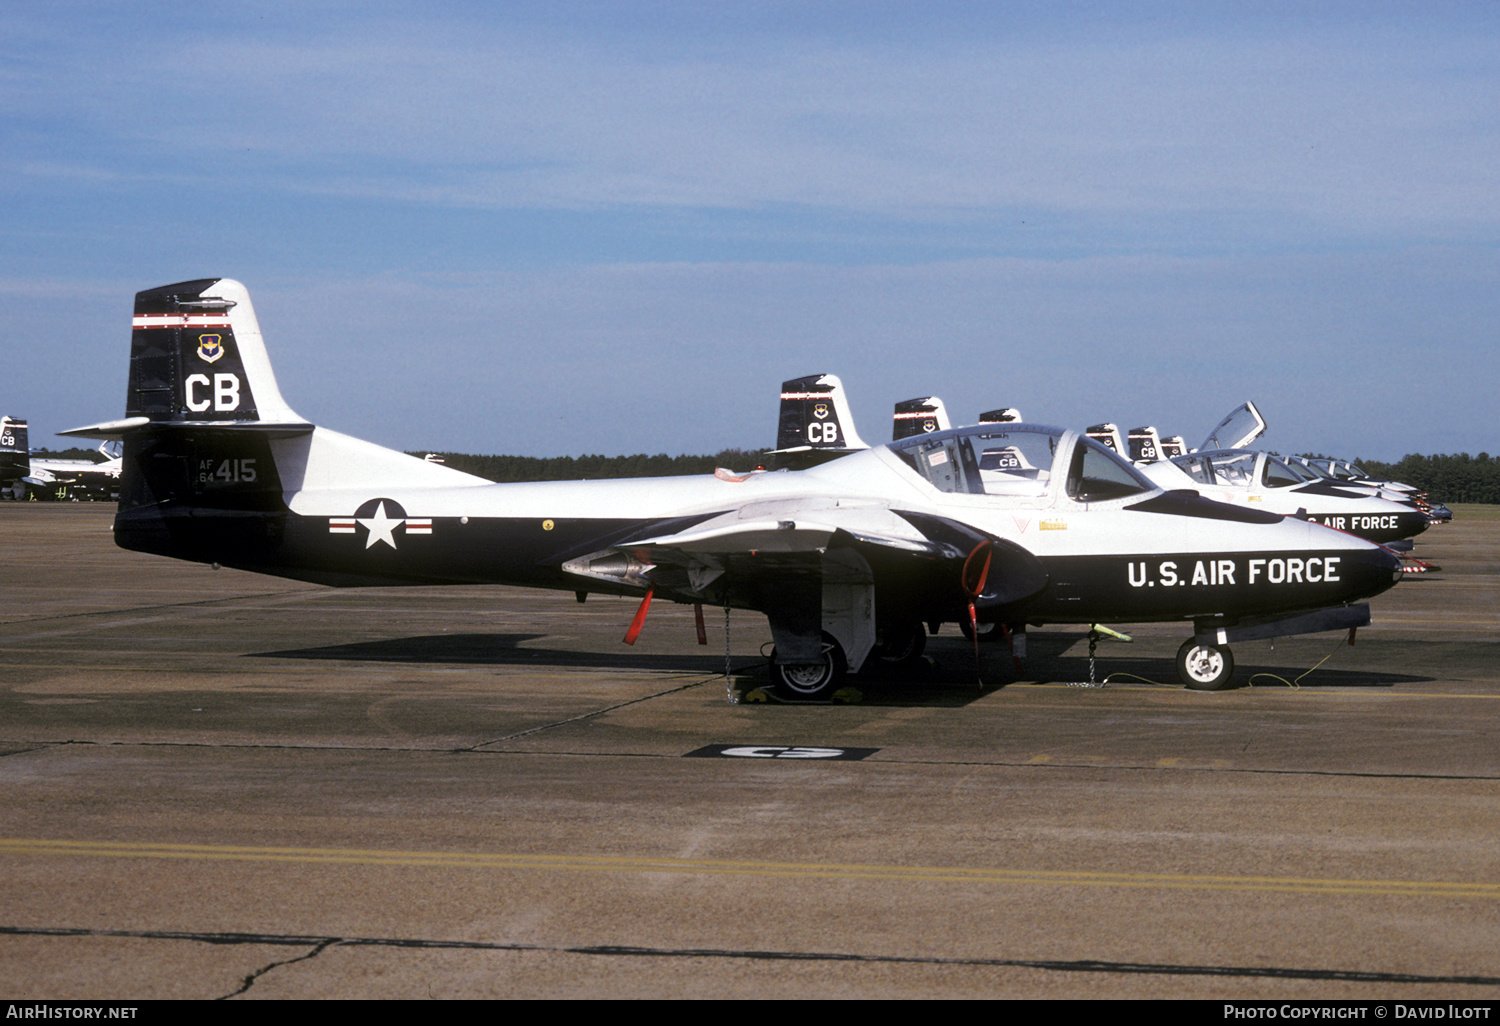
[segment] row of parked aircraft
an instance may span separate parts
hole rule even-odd
[[[633,640],[652,599],[762,611],[774,636],[771,676],[778,691],[794,699],[823,699],[872,659],[909,659],[941,623],[1002,630],[1020,642],[1028,625],[1178,621],[1193,627],[1178,656],[1179,674],[1192,689],[1222,688],[1232,673],[1231,641],[1364,626],[1368,599],[1401,579],[1400,561],[1389,549],[1348,530],[1163,484],[1084,433],[1023,423],[1007,413],[970,427],[950,428],[935,407],[913,406],[896,420],[920,428],[891,443],[868,448],[858,437],[836,378],[799,378],[783,390],[778,450],[843,450],[804,469],[651,479],[497,484],[319,427],[298,416],[281,396],[246,288],[231,279],[201,279],[141,291],[135,298],[125,417],[63,433],[124,443],[114,538],[124,548],[337,586],[499,583],[642,599],[626,640]]]
[[[1223,500],[1267,503],[1279,512],[1294,512],[1281,507],[1316,495],[1314,518],[1340,529],[1352,529],[1371,540],[1392,543],[1414,536],[1430,524],[1452,519],[1451,511],[1409,484],[1375,479],[1352,462],[1327,458],[1287,457],[1248,448],[1266,431],[1266,422],[1253,402],[1246,402],[1228,414],[1196,450],[1183,450],[1181,438],[1162,441],[1154,427],[1133,428],[1125,445],[1115,424],[1105,423],[1088,428],[1089,435],[1117,452],[1125,453],[1165,487],[1195,487]],[[1348,508],[1322,500],[1352,497],[1378,497],[1407,507],[1400,519],[1385,519],[1351,528]],[[1379,507],[1365,507],[1357,512],[1378,516]]]
[[[1187,448],[1180,436],[1163,440],[1153,426],[1131,429],[1128,445],[1115,424],[1103,423],[1087,428],[1086,435],[1117,454],[1125,455],[1139,470],[1166,490],[1189,489],[1219,501],[1313,520],[1408,553],[1411,539],[1433,523],[1451,519],[1451,511],[1408,484],[1374,479],[1349,461],[1280,456],[1247,448],[1266,430],[1266,422],[1253,402],[1246,402],[1229,413],[1195,450]],[[854,429],[840,379],[833,375],[815,375],[783,383],[777,449],[768,454],[776,466],[807,467],[866,448]],[[940,398],[929,395],[896,403],[893,420],[893,441],[952,428],[946,409]],[[1020,422],[1021,414],[1007,407],[980,414],[980,424]],[[1427,565],[1411,559],[1406,570],[1421,570]]]
[[[118,452],[102,451],[103,461],[38,457],[31,454],[28,444],[28,422],[4,416],[0,418],[0,497],[11,499],[36,498],[62,500],[113,499],[118,494],[122,463]]]

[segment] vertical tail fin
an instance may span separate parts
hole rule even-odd
[[[247,289],[232,279],[200,279],[141,291],[135,297],[126,417],[158,422],[204,424],[256,423],[281,425],[306,424],[281,398]]]
[[[1177,456],[1185,455],[1187,451],[1184,438],[1179,435],[1166,438],[1160,440],[1161,459],[1171,459]]]
[[[20,480],[30,474],[27,420],[14,420],[6,415],[0,418],[0,489],[16,489]],[[15,497],[19,498],[22,492],[14,492]]]
[[[1118,427],[1112,423],[1103,423],[1089,427],[1086,431],[1087,436],[1097,441],[1122,457],[1126,455],[1125,446]]]
[[[920,434],[949,429],[951,425],[942,400],[936,397],[923,397],[905,400],[895,404],[893,430],[893,440],[897,441]]]
[[[1144,426],[1130,429],[1127,440],[1130,461],[1148,463],[1157,461],[1163,458],[1162,443],[1157,430],[1154,426]]]
[[[811,375],[786,381],[782,385],[776,449],[770,455],[783,457],[775,462],[794,468],[804,467],[868,448],[856,432],[851,412],[840,379],[833,375]]]
[[[1019,422],[1023,419],[1019,410],[1012,408],[1002,408],[988,411],[980,414],[979,423],[1006,423]]]
[[[247,289],[236,280],[207,278],[138,291],[133,310],[125,419],[59,432],[71,436],[123,441],[116,539],[122,546],[164,551],[135,540],[122,518],[127,511],[173,501],[200,508],[263,510],[280,505],[283,483],[269,445],[273,436],[309,434],[314,428],[289,408],[280,394]]]
[[[293,503],[310,492],[405,487],[482,484],[482,479],[314,426],[293,412],[281,396],[247,289],[231,279],[206,278],[137,292],[133,315],[125,418],[59,433],[64,435],[122,441],[115,542],[126,548],[227,565],[275,565],[287,518],[297,513]]]

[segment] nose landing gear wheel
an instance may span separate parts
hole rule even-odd
[[[1176,661],[1179,678],[1187,688],[1195,690],[1219,690],[1227,685],[1233,673],[1235,661],[1228,646],[1202,645],[1190,637],[1178,650]]]

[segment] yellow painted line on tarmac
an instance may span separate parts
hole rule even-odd
[[[1433,880],[1408,881],[1037,870],[657,858],[613,856],[499,854],[348,849],[260,847],[0,838],[0,855],[177,859],[195,861],[241,861],[494,870],[579,870],[634,873],[708,874],[832,880],[895,880],[915,883],[954,882],[972,884],[1175,889],[1473,899],[1500,900],[1500,884]]]
[[[1370,630],[1384,626],[1394,626],[1406,624],[1433,624],[1456,627],[1467,626],[1494,627],[1500,618],[1492,618],[1478,621],[1472,620],[1437,619],[1386,615],[1375,621],[1370,625],[1361,629]]]
[[[1192,691],[1175,682],[1113,682],[1082,687],[1076,684],[1053,682],[1018,682],[1014,687],[1023,690],[1012,693],[1022,693],[1026,690],[1039,689],[1084,693],[1101,690],[1116,691],[1165,691],[1213,700],[1240,694],[1260,694],[1270,692],[1280,692],[1330,699],[1341,697],[1375,697],[1396,700],[1449,699],[1500,700],[1500,693],[1461,693],[1422,691],[1397,691],[1388,686],[1377,686],[1357,684],[1330,684],[1319,681],[1290,688],[1283,684],[1265,683],[1230,688],[1220,691]],[[1477,679],[1474,684],[1487,685],[1489,680]],[[1345,673],[1357,672],[1340,670]]]
[[[28,663],[5,661],[4,666],[9,670],[65,671],[72,676],[115,673],[140,673],[147,670],[156,675],[278,676],[289,677],[350,672],[350,667],[323,660],[316,661],[319,665],[280,666],[276,665],[248,666],[232,665],[230,660],[243,657],[230,655],[220,665],[121,664],[81,665],[75,664],[64,666],[55,661]],[[582,675],[608,676],[624,682],[650,683],[672,676],[702,677],[723,679],[721,673],[670,670],[632,676],[613,673],[607,668],[585,666],[550,672],[539,671],[517,664],[448,662],[444,663],[399,663],[383,666],[361,666],[359,671],[370,674],[403,675],[430,674],[454,675],[472,672],[496,677],[509,670],[514,675],[527,675],[542,679],[572,680]],[[0,645],[0,656],[10,651]],[[184,660],[192,657],[190,653],[182,653]]]

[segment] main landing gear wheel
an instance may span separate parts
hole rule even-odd
[[[998,623],[988,622],[980,622],[978,626],[978,640],[982,643],[994,643],[1004,640],[1004,634]],[[958,624],[961,634],[970,642],[974,641],[974,630],[967,620],[960,620]]]
[[[1219,690],[1227,685],[1233,673],[1235,661],[1228,646],[1201,645],[1191,637],[1179,648],[1176,661],[1179,678],[1189,690]]]
[[[881,631],[872,654],[883,664],[894,667],[906,667],[918,664],[925,649],[926,631],[921,623],[913,621],[908,623],[892,624]]]
[[[847,662],[840,646],[834,638],[825,632],[823,638],[821,662],[808,664],[781,664],[776,661],[776,651],[772,649],[770,673],[774,688],[781,697],[795,701],[818,701],[828,698],[842,683],[847,671]]]

